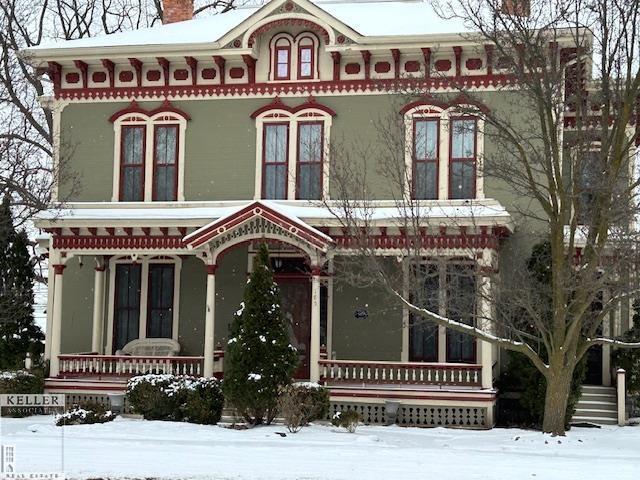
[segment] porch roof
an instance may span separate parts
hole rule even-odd
[[[42,212],[36,216],[35,225],[40,228],[98,226],[184,226],[199,229],[211,223],[233,214],[252,204],[253,200],[239,201],[147,203],[104,202],[82,202],[53,205],[51,209]],[[480,200],[429,200],[420,202],[419,213],[426,222],[441,225],[500,226],[513,232],[513,222],[510,214],[498,201],[491,199]],[[337,216],[340,209],[339,204],[330,202],[326,205],[310,201],[276,201],[260,200],[262,204],[299,223],[312,227],[340,227],[341,223]],[[393,201],[371,201],[354,213],[367,219],[372,225],[396,227],[405,215]]]

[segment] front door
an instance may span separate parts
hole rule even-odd
[[[115,296],[113,350],[115,351],[121,349],[129,342],[139,337],[141,279],[141,264],[117,264],[115,278]]]
[[[282,277],[276,276],[275,280],[278,284],[280,288],[281,300],[281,307],[284,320],[287,322],[291,344],[297,349],[299,360],[298,367],[294,373],[295,379],[308,379],[310,374],[309,358],[310,350],[311,326],[311,286],[309,278],[300,276],[294,277]]]
[[[590,348],[587,353],[586,368],[586,373],[584,383],[591,385],[603,385],[603,352],[602,345],[597,345]]]

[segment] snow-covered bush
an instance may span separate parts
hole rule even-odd
[[[164,420],[187,421],[192,423],[213,424],[217,423],[221,416],[224,401],[219,381],[214,378],[206,378],[165,374],[150,374],[130,378],[127,387],[127,399],[132,408],[148,420]]]
[[[279,410],[289,431],[295,433],[308,423],[325,417],[329,409],[329,390],[315,383],[307,382],[298,382],[284,388],[280,396],[279,403]]]
[[[55,422],[56,426],[91,424],[110,422],[116,418],[116,414],[111,411],[106,409],[102,404],[90,402],[79,405],[75,405],[69,410],[64,413],[55,416]]]
[[[245,288],[243,304],[236,314],[230,330],[230,337],[225,355],[225,368],[223,388],[228,401],[246,421],[252,424],[271,423],[277,412],[278,396],[282,388],[290,383],[293,372],[298,362],[297,352],[290,342],[288,330],[280,308],[280,296],[278,287],[274,282],[267,247],[263,244],[259,250],[251,277]]]
[[[0,394],[39,394],[43,393],[44,385],[43,375],[41,371],[31,372],[18,370],[16,371],[0,371]],[[2,416],[15,417],[24,417],[38,412],[34,409],[14,408],[5,408],[2,412]]]
[[[341,427],[345,428],[349,433],[354,433],[361,419],[360,414],[354,410],[349,410],[341,412],[336,412],[332,419],[332,423],[334,426]]]

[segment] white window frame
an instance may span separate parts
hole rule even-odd
[[[320,109],[309,107],[294,113],[278,108],[271,109],[260,114],[255,118],[256,132],[256,169],[254,195],[255,200],[262,199],[263,142],[264,134],[264,124],[279,123],[288,124],[289,128],[288,143],[287,192],[287,200],[296,200],[298,149],[298,124],[306,122],[323,122],[323,128],[322,199],[329,200],[330,166],[330,151],[329,144],[332,116],[328,113]],[[312,200],[300,200],[304,201],[314,201]]]
[[[144,202],[153,202],[153,197],[154,139],[156,126],[169,125],[178,125],[178,161],[177,166],[178,172],[176,201],[184,201],[184,174],[185,152],[185,138],[187,123],[187,119],[171,111],[159,112],[151,116],[137,112],[123,115],[114,121],[114,166],[112,202],[120,202],[120,185],[122,128],[128,126],[145,126],[144,181]]]
[[[172,339],[178,342],[179,334],[178,330],[179,326],[180,282],[182,263],[180,256],[170,255],[154,255],[150,256],[138,256],[135,260],[141,267],[140,313],[138,339],[146,339],[147,326],[149,269],[149,264],[174,264],[174,291],[173,302]],[[129,264],[134,263],[133,255],[124,255],[122,256],[112,257],[109,261],[108,326],[106,343],[104,351],[114,354],[113,343],[114,322],[115,310],[115,290],[116,264]]]
[[[404,193],[406,199],[413,199],[413,158],[414,140],[413,136],[414,120],[418,119],[439,119],[439,146],[437,163],[438,169],[438,195],[437,200],[449,200],[449,170],[450,148],[451,142],[450,137],[449,118],[457,117],[455,109],[462,107],[471,108],[470,106],[455,105],[446,109],[436,105],[425,103],[412,108],[404,113],[405,139],[405,165],[406,169]],[[477,119],[476,142],[476,184],[475,189],[476,193],[475,200],[485,199],[484,188],[483,161],[484,157],[484,120],[478,115]]]

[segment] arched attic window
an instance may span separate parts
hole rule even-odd
[[[273,38],[272,43],[273,73],[273,80],[291,80],[291,69],[292,39],[288,34],[278,34]]]
[[[312,79],[316,77],[316,61],[318,44],[318,40],[310,34],[305,32],[296,38],[297,48],[297,79]]]

